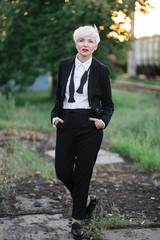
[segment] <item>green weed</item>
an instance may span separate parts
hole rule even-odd
[[[55,178],[55,174],[54,165],[52,162],[48,162],[44,159],[40,158],[37,152],[35,152],[31,151],[27,145],[23,143],[17,141],[13,141],[6,145],[3,149],[1,147],[0,150],[0,202],[2,209],[9,213],[10,206],[9,205],[9,200],[12,195],[12,198],[15,197],[14,188],[13,189],[14,182],[18,179],[22,177],[24,178],[33,175],[37,172],[39,172],[42,178],[47,179],[51,179]]]
[[[9,95],[8,99],[0,93],[0,129],[11,128],[22,128],[40,131],[43,132],[47,132],[52,130],[53,129],[50,122],[50,113],[53,106],[53,102],[51,99],[43,97],[42,98],[40,94],[36,94],[38,95],[32,93],[33,96],[34,94],[34,99],[30,94],[28,95],[26,92],[22,98],[22,94],[16,95],[18,96]],[[42,102],[43,98],[46,101]],[[36,98],[37,95],[37,100]]]
[[[144,80],[144,78],[134,77],[128,77],[118,76],[118,79],[115,80],[118,80],[126,82],[141,83],[145,84],[150,85],[160,86],[160,82],[154,79],[149,79],[149,80],[145,78]]]
[[[40,157],[39,156],[37,152],[35,152],[31,151],[27,144],[16,141],[14,141],[9,144],[7,144],[2,150],[0,147],[0,195],[1,193],[3,199],[8,199],[11,188],[12,183],[17,179],[21,177],[27,177],[31,175],[33,175],[37,172],[40,172],[40,175],[45,179],[51,179],[55,178],[55,174],[54,165],[52,162],[48,162]]]
[[[46,161],[46,160],[41,158],[36,151],[32,151],[27,145],[27,144],[17,141],[13,141],[9,146],[10,150],[12,151],[12,155],[15,161],[18,165],[18,176],[21,175],[23,176],[21,177],[26,177],[29,175],[35,174],[36,172],[40,172],[41,176],[46,179],[51,179],[55,177],[54,164]]]
[[[129,157],[139,162],[144,169],[149,169],[160,174],[160,150],[159,146],[160,138],[160,130],[159,125],[160,113],[159,109],[160,103],[160,98],[153,94],[145,94],[113,89],[113,98],[115,105],[115,111],[110,123],[104,132],[104,137],[110,144],[110,148],[114,151],[120,152],[121,154]],[[55,130],[50,123],[50,112],[53,106],[53,101],[49,98],[49,94],[45,93],[19,93],[11,95],[7,98],[0,94],[0,129],[9,128],[17,128],[40,131],[41,132],[54,132]]]
[[[111,214],[109,216],[106,220],[105,223],[105,227],[108,228],[113,228],[124,227],[126,226],[126,222],[124,218],[121,215],[119,210],[114,204],[113,202]]]
[[[16,110],[15,99],[11,94],[7,97],[4,95],[0,93],[0,118],[4,120],[9,120],[11,119],[13,115],[15,115]]]
[[[115,106],[115,112],[112,119],[110,124],[105,132],[105,138],[109,138],[111,147],[114,151],[118,151],[123,155],[127,156],[137,161],[142,165],[144,169],[149,169],[152,171],[160,173],[160,150],[159,146],[160,138],[160,134],[159,121],[160,117],[159,104],[160,106],[159,99],[156,95],[150,94],[146,94],[129,92],[120,90],[115,90],[113,91]]]
[[[118,208],[117,207],[116,208],[114,204],[112,205],[111,214],[108,214],[107,218],[106,215],[103,204],[101,204],[100,207],[99,211],[97,210],[97,206],[91,220],[86,219],[82,220],[82,226],[84,230],[86,236],[92,239],[97,240],[101,240],[103,239],[102,232],[104,229],[113,228],[117,228],[124,227],[126,226],[126,222],[122,216],[121,215]]]
[[[86,236],[91,239],[98,240],[104,239],[102,237],[102,230],[104,230],[105,226],[104,210],[103,205],[100,205],[100,209],[99,213],[97,210],[97,206],[93,215],[93,218],[90,220],[86,219],[82,220],[82,226],[84,230],[85,234],[85,236]]]
[[[0,148],[0,204],[2,205],[2,209],[6,209],[4,210],[8,212],[9,210],[9,204],[8,206],[10,196],[14,194],[14,192],[12,188],[11,188],[14,181],[15,181],[17,174],[17,166],[16,162],[12,161],[8,155],[8,154],[5,150],[5,149]]]

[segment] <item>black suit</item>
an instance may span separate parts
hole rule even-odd
[[[88,98],[90,107],[97,113],[97,117],[102,119],[105,123],[105,127],[107,126],[110,120],[114,110],[114,105],[112,101],[109,74],[109,68],[98,61],[94,58],[93,58],[90,69],[89,79],[88,86]],[[70,58],[62,60],[59,66],[58,83],[56,97],[55,106],[52,111],[51,114],[51,120],[55,117],[60,116],[62,111],[63,102],[65,95],[66,86],[68,78],[72,68],[73,62],[75,61],[75,57]]]
[[[59,117],[65,120],[63,124],[59,122],[57,126],[56,151],[55,166],[57,176],[69,190],[73,199],[73,206],[72,217],[76,219],[83,219],[85,216],[86,203],[88,195],[89,186],[93,168],[99,151],[103,135],[103,129],[97,129],[93,121],[88,120],[89,117],[93,117],[101,119],[105,122],[105,128],[108,124],[113,113],[114,107],[112,100],[108,67],[99,62],[93,58],[90,68],[88,83],[88,99],[91,109],[84,109],[66,110],[62,108],[65,95],[67,81],[76,57],[72,58],[66,59],[61,61],[59,67],[58,82],[55,105],[51,113],[51,121],[53,117]]]

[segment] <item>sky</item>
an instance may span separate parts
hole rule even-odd
[[[159,34],[160,36],[160,0],[149,0],[150,4],[155,7],[149,12],[151,13],[149,13],[145,15],[141,13],[137,12],[135,14],[135,25],[134,34],[136,38],[139,38],[145,36],[152,36],[156,34]]]

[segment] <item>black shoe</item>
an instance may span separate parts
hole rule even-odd
[[[75,222],[76,223],[73,223],[71,228],[71,232],[76,239],[78,239],[83,236],[83,232],[81,228],[81,225],[79,223]]]
[[[95,210],[97,199],[96,201],[96,196],[90,195],[90,202],[88,206],[86,208],[86,218],[90,219],[91,217],[92,219],[94,208]]]

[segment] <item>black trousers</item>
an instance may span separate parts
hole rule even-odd
[[[57,176],[69,190],[72,197],[73,201],[72,217],[76,219],[81,219],[85,218],[85,213],[88,194],[90,182],[94,165],[96,161],[97,155],[101,145],[103,134],[103,129],[97,129],[93,121],[89,121],[88,117],[97,117],[93,110],[89,109],[76,109],[74,110],[63,110],[61,117],[64,121],[63,125],[60,121],[57,125],[56,152],[55,161],[55,167]]]

